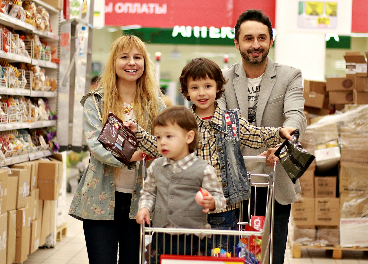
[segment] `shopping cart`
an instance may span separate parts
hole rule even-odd
[[[239,230],[197,229],[171,228],[162,228],[148,227],[143,224],[141,226],[140,259],[141,264],[145,263],[149,264],[160,263],[164,264],[179,263],[183,264],[189,261],[200,263],[203,261],[209,261],[221,263],[243,263],[247,264],[272,263],[273,229],[274,201],[274,183],[276,163],[270,173],[264,174],[250,174],[249,180],[251,185],[256,188],[261,187],[267,187],[266,213],[263,226],[258,230],[250,226],[252,213],[250,210],[250,202],[248,202],[248,218],[243,222],[241,218],[238,223]],[[265,163],[265,157],[259,156],[243,157],[247,163],[250,162]],[[243,204],[240,207],[240,218],[242,217]],[[254,203],[254,209],[258,206]]]

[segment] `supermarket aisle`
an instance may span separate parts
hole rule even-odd
[[[68,216],[67,219],[68,224],[66,237],[56,244],[55,248],[49,249],[40,249],[30,255],[28,259],[24,264],[88,264],[88,260],[83,233],[82,222]],[[368,256],[361,252],[355,252],[343,251],[343,259],[337,260],[332,259],[332,253],[327,252],[324,250],[306,250],[302,249],[302,258],[296,259],[291,257],[291,251],[287,249],[285,260],[285,264],[368,264]],[[66,204],[69,205],[73,195],[67,193],[67,199]],[[73,186],[73,190],[75,190],[75,186]]]

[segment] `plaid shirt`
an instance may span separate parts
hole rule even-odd
[[[213,197],[215,201],[216,211],[223,210],[226,206],[226,202],[221,185],[217,180],[217,176],[213,167],[207,164],[203,172],[203,178],[202,187],[209,191]],[[152,175],[154,166],[156,166],[156,160],[147,168],[147,177],[144,183],[144,186],[141,192],[141,197],[139,201],[139,209],[146,207],[151,212],[153,211],[155,203],[156,191],[156,183],[155,179],[160,175]],[[194,153],[192,153],[180,160],[176,161],[169,159],[165,158],[165,159],[162,165],[163,167],[167,166],[171,172],[175,174],[185,170],[192,166],[195,161],[199,159]]]
[[[217,153],[216,134],[221,132],[223,117],[223,111],[216,105],[215,111],[211,119],[202,120],[195,112],[195,105],[192,106],[192,111],[196,119],[201,137],[199,141],[197,150],[196,151],[196,155],[202,158],[215,168],[219,182],[222,182],[221,178],[219,157]],[[282,139],[279,132],[280,128],[264,127],[257,127],[249,124],[247,120],[240,115],[239,116],[239,137],[240,145],[258,149],[264,147],[268,148],[273,147],[282,142]],[[136,134],[137,139],[142,150],[151,156],[156,157],[160,156],[160,154],[157,150],[155,137],[145,132],[139,125]],[[232,210],[239,206],[238,204],[232,206],[228,206],[226,210]]]

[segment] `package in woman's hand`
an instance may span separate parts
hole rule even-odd
[[[303,175],[313,161],[315,157],[304,149],[298,141],[299,137],[299,131],[295,130],[292,134],[292,140],[286,139],[280,147],[276,150],[275,155],[279,158],[282,165],[293,183]]]
[[[107,120],[98,138],[98,141],[101,142],[105,149],[111,152],[114,157],[125,164],[128,165],[131,158],[133,154],[136,150],[138,145],[136,138],[133,132],[123,125],[123,122],[117,116],[110,112],[108,116]]]

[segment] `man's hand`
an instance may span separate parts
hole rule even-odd
[[[280,159],[273,153],[275,153],[278,148],[278,147],[274,148],[270,148],[266,151],[265,151],[258,156],[266,156],[266,164],[272,168],[274,167],[274,162],[276,162]]]
[[[147,208],[143,208],[139,210],[136,216],[136,222],[139,224],[141,224],[145,222],[145,223],[149,225],[150,223],[150,213],[148,209]]]

